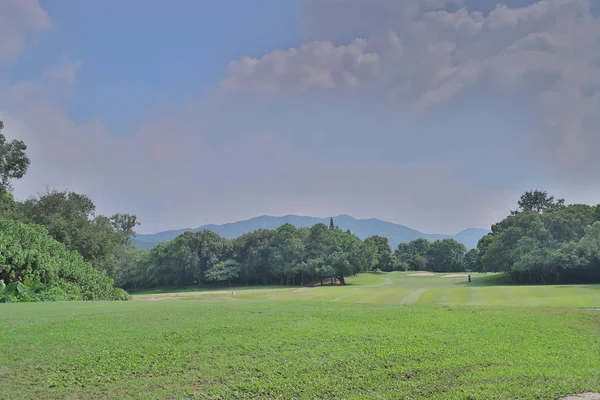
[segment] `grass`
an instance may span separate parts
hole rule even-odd
[[[136,298],[170,297],[184,299],[233,299],[231,293],[235,290],[235,298],[249,300],[301,300],[358,303],[399,304],[473,305],[486,306],[584,307],[600,307],[600,285],[552,285],[522,286],[511,284],[502,274],[472,274],[471,284],[463,276],[444,278],[447,274],[436,274],[432,276],[414,276],[410,273],[381,273],[363,274],[353,279],[348,279],[349,285],[345,287],[335,286],[316,287],[311,289],[294,287],[236,287],[224,289],[206,288],[188,288],[175,292],[167,290],[151,291],[136,294]]]
[[[303,399],[326,398],[355,399],[509,399],[555,399],[566,394],[600,390],[600,312],[588,308],[600,306],[600,289],[596,286],[522,287],[503,284],[498,276],[476,276],[469,287],[462,278],[412,277],[399,273],[385,274],[366,274],[353,279],[348,287],[323,287],[307,290],[285,288],[265,289],[257,288],[224,290],[187,291],[180,294],[179,300],[81,303],[8,304],[1,307],[3,317],[0,342],[6,345],[0,363],[0,394],[7,399],[31,398],[256,399]],[[166,297],[165,293],[145,294],[136,298]]]

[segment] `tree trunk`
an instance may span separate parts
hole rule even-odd
[[[346,285],[345,280],[343,275],[341,277],[340,275],[337,279],[341,282],[339,283],[344,286]]]

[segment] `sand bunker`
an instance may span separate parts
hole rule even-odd
[[[424,272],[420,273],[416,273],[410,274],[408,276],[418,276],[422,277],[427,276],[434,276],[434,274],[429,272]]]
[[[450,274],[448,275],[442,276],[442,278],[453,278],[464,277],[468,277],[468,274]]]

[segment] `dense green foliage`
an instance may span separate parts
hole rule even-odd
[[[338,228],[329,228],[323,224],[318,224],[310,228],[297,228],[290,224],[286,224],[275,230],[259,230],[232,240],[225,239],[210,231],[186,232],[174,240],[160,244],[150,251],[131,255],[128,263],[122,267],[118,276],[118,283],[128,288],[162,286],[183,286],[210,282],[264,284],[274,283],[281,284],[305,284],[326,279],[335,279],[343,285],[346,277],[367,270],[376,264],[376,247],[369,242],[363,242],[357,237]]]
[[[485,272],[504,272],[510,274],[519,283],[600,282],[600,206],[591,206],[579,204],[565,206],[563,199],[556,201],[543,191],[525,192],[519,203],[520,208],[505,219],[492,226],[492,233],[481,239],[478,246],[476,269]]]
[[[85,261],[90,262],[94,267],[110,276],[114,276],[121,256],[126,247],[132,246],[130,242],[134,227],[138,224],[135,216],[127,214],[116,214],[109,218],[103,215],[95,215],[95,205],[91,199],[84,195],[68,191],[47,190],[46,192],[22,202],[15,203],[5,217],[44,226],[53,238],[64,244],[70,250],[77,251]]]
[[[25,152],[28,148],[23,141],[15,140],[8,142],[5,136],[1,133],[4,127],[3,121],[0,121],[0,192],[7,192],[10,188],[10,181],[13,179],[18,179],[23,177],[27,171],[30,161]]]
[[[567,394],[600,390],[600,344],[598,337],[600,314],[596,311],[565,309],[409,306],[295,301],[135,301],[123,303],[14,304],[3,307],[2,343],[16,344],[18,349],[0,360],[0,390],[4,398],[89,399],[320,399],[558,399]],[[353,290],[353,285],[313,290]]]
[[[87,196],[68,191],[48,190],[44,193],[23,202],[16,201],[10,191],[10,180],[24,177],[30,162],[25,152],[27,148],[23,142],[15,140],[10,142],[0,133],[0,301],[62,300],[125,299],[127,293],[114,288],[112,279],[116,274],[117,270],[132,249],[131,239],[134,227],[138,224],[135,215],[116,214],[109,218],[102,215],[95,215],[95,205]],[[0,131],[4,126],[0,120]]]
[[[0,220],[0,282],[8,288],[15,288],[14,295],[27,295],[32,300],[56,299],[61,300],[69,299],[88,300],[116,300],[127,299],[127,294],[122,290],[114,287],[113,280],[83,260],[77,252],[70,251],[62,244],[52,238],[44,227],[12,220]],[[40,286],[35,282],[43,283],[44,289],[39,295],[35,293]],[[22,285],[29,282],[32,284]]]

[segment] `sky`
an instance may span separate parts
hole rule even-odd
[[[140,0],[91,2],[78,0],[1,0],[0,5],[0,119],[5,123],[4,136],[25,140],[32,163],[26,177],[14,183],[14,195],[22,200],[50,188],[88,194],[101,214],[134,213],[141,222],[140,233],[232,222],[261,215],[306,215],[324,217],[346,214],[359,218],[379,218],[430,233],[454,233],[469,227],[487,228],[508,214],[524,191],[540,188],[571,203],[600,204],[600,18],[600,2],[588,0],[263,0],[174,1]]]

